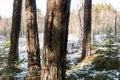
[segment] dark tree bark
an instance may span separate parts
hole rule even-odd
[[[89,57],[91,54],[91,14],[92,4],[92,0],[85,0],[84,11],[84,27],[83,40],[82,53],[82,58]]]
[[[65,67],[66,69],[65,63],[66,65],[66,60],[67,46],[68,30],[69,17],[70,7],[71,0],[47,0],[47,11],[45,23],[44,40],[44,50],[42,58],[42,63],[41,76],[41,80],[65,80],[65,74],[66,70]]]
[[[19,36],[20,32],[21,18],[21,14],[22,4],[22,0],[14,0],[13,9],[12,23],[11,33],[10,38],[10,45],[9,58],[11,59],[8,60],[9,62],[14,61],[17,59],[18,59],[18,50]]]
[[[115,37],[117,37],[117,13],[116,11],[115,18]]]
[[[36,0],[26,0],[25,4],[26,14],[26,32],[27,46],[28,60],[29,74],[31,76],[31,79],[29,80],[35,80],[33,79],[32,78],[32,77],[39,76],[40,66],[40,50],[39,45],[38,30],[37,21],[36,6]]]

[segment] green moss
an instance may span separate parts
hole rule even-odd
[[[106,51],[98,49],[95,53],[96,54],[106,54]]]
[[[67,76],[66,80],[76,80],[78,79],[74,76],[76,75],[70,74],[71,75]]]
[[[70,61],[67,57],[66,59],[66,69],[69,70],[71,68]]]
[[[2,80],[17,80],[11,75],[4,75],[3,77],[2,75]]]
[[[91,75],[90,77],[89,73],[77,73],[76,75],[80,78],[85,78],[89,77],[90,79]]]
[[[77,57],[75,58],[76,64],[80,62],[81,62],[81,57]]]
[[[101,70],[105,69],[108,70],[119,69],[120,63],[120,61],[118,59],[112,58],[106,58],[103,56],[99,56],[95,58],[92,63],[94,66],[94,68],[92,69],[97,70]]]
[[[94,78],[92,77],[85,78],[85,80],[114,80],[112,79],[106,75],[102,74],[104,75],[96,75]]]
[[[84,80],[114,80],[110,78],[111,78],[104,74],[98,74],[98,75],[96,75],[95,77],[90,76],[89,74],[91,73],[76,73],[74,72],[73,74],[70,74],[67,78],[66,80],[77,80],[77,79],[84,78]],[[77,75],[75,76],[75,75]],[[77,77],[76,77],[77,76]]]

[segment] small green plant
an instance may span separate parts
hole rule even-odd
[[[119,59],[106,57],[104,56],[99,56],[95,58],[92,63],[94,65],[93,69],[96,70],[105,70],[103,69],[110,70],[119,69],[120,63]]]
[[[100,45],[99,42],[95,41],[94,40],[91,47],[93,51],[94,50],[97,49],[98,45]]]
[[[22,60],[19,59],[15,61],[13,66],[11,67],[9,67],[8,59],[9,61],[8,56],[8,55],[10,44],[8,40],[6,39],[3,45],[3,47],[4,48],[0,49],[0,80],[19,80],[16,76],[17,74],[22,72],[23,71],[27,71],[23,68],[20,68],[19,65],[25,63],[26,61],[26,59],[20,59]]]
[[[103,42],[103,46],[107,48],[107,54],[105,55],[109,55],[110,57],[110,55],[115,53],[118,52],[118,48],[119,50],[118,46],[117,46],[113,44],[119,40],[112,34],[111,29],[107,32],[107,33],[105,37],[104,38]]]
[[[119,46],[115,45],[114,43],[118,42],[118,38],[117,38],[112,34],[111,29],[105,34],[107,35],[104,35],[103,40],[101,44],[102,50],[101,48],[96,50],[95,54],[96,53],[97,54],[101,54],[106,55],[110,57],[110,55],[114,54],[118,54],[119,52]],[[95,44],[95,46],[96,46],[96,45]]]
[[[99,74],[98,76],[97,74],[94,78],[92,77],[89,78],[89,77],[84,80],[114,80],[112,79],[106,75],[102,74],[103,75]]]

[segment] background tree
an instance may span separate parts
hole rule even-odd
[[[26,22],[25,24],[26,19],[25,8],[25,1],[23,0],[22,3],[22,11],[21,24],[21,28],[20,37],[24,37],[22,36],[25,35],[26,31],[25,33],[26,29]]]
[[[41,80],[65,80],[65,76],[66,68],[65,70],[66,59],[67,45],[68,29],[69,18],[70,6],[71,0],[47,0],[47,11],[45,23],[44,41],[44,50],[42,60],[42,65],[41,76]]]
[[[91,12],[92,8],[91,10],[92,6],[92,0],[85,0],[84,9],[84,28],[83,39],[82,52],[82,58],[83,58],[87,57],[91,55]]]
[[[37,14],[39,14],[37,17],[38,28],[38,32],[42,33],[41,32],[43,33],[44,31],[44,24],[45,26],[44,21],[44,15],[42,14],[40,9],[38,7],[37,10]]]
[[[117,12],[116,10],[115,17],[115,37],[117,37]]]
[[[20,30],[21,18],[21,14],[22,4],[22,0],[14,0],[13,11],[12,21],[12,25],[10,39],[10,47],[9,56],[10,60],[8,61],[13,61],[17,59],[18,59],[18,48],[19,38]]]
[[[26,14],[26,32],[27,46],[28,60],[29,74],[29,75],[34,77],[40,75],[38,73],[40,69],[40,51],[39,46],[38,31],[37,21],[36,6],[36,0],[26,0],[25,4]],[[26,79],[29,80],[31,79]],[[36,80],[38,79],[33,79]]]

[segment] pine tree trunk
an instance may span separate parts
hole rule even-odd
[[[21,14],[22,4],[22,0],[14,0],[13,11],[12,24],[11,32],[10,39],[10,45],[9,58],[8,63],[10,63],[10,64],[16,60],[18,59],[18,48],[19,38],[20,30],[21,18]]]
[[[92,4],[92,0],[85,0],[84,11],[84,27],[83,40],[82,53],[82,58],[89,57],[91,54],[91,10]]]
[[[36,0],[26,0],[25,4],[26,12],[26,32],[27,46],[28,61],[29,72],[30,78],[29,76],[30,80],[34,80],[34,78],[39,76],[40,66],[40,52],[39,45],[38,30],[37,21],[36,6]],[[28,80],[27,78],[26,80]]]
[[[41,80],[65,80],[66,65],[65,67],[66,61],[67,45],[68,29],[69,18],[70,4],[71,0],[47,0],[47,11],[45,23],[44,40],[44,50],[42,58],[42,63],[41,76]]]
[[[116,11],[115,18],[115,37],[117,37],[117,13]]]

